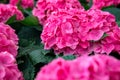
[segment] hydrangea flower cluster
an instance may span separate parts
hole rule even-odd
[[[16,19],[19,20],[23,20],[24,18],[24,17],[21,11],[16,8],[18,7],[8,4],[0,4],[0,23],[3,22],[3,23],[7,22],[8,19],[12,16],[16,15]]]
[[[38,16],[36,17],[38,18],[40,23],[43,24],[44,24],[44,23],[49,16],[55,11],[59,10],[60,9],[68,10],[73,8],[76,9],[83,9],[83,8],[79,2],[78,0],[39,0],[36,5],[36,8],[34,8],[33,13],[34,16]]]
[[[27,8],[33,8],[34,6],[34,0],[20,0],[22,1],[18,0],[10,0],[10,2],[9,3],[13,5],[17,5],[20,1],[21,6],[26,9]]]
[[[112,57],[104,55],[96,55],[94,56],[84,56],[71,61],[68,61],[61,58],[59,58],[53,61],[47,65],[43,67],[39,73],[38,72],[36,79],[34,80],[120,80],[120,61]]]
[[[13,57],[14,56],[7,52],[0,52],[0,80],[24,80],[22,74],[18,69],[15,58]],[[0,28],[0,30],[1,30],[1,29]]]
[[[114,43],[114,51],[118,51],[116,52],[120,53],[120,28],[116,28],[118,29],[113,30],[113,34],[112,32],[110,38],[109,36],[110,40],[107,39],[106,41],[108,41],[112,43],[113,45]],[[108,46],[108,48],[109,48],[109,47]]]
[[[117,5],[120,4],[120,0],[93,0],[93,4],[92,8],[99,9],[103,9],[101,8],[105,7],[113,5]]]
[[[7,51],[15,57],[16,57],[17,53],[18,45],[17,47],[18,42],[18,38],[16,34],[15,35],[15,30],[14,30],[8,25],[3,24],[5,23],[0,23],[0,52]]]
[[[46,20],[46,24],[44,26],[43,31],[41,35],[42,43],[46,44],[45,45],[45,49],[48,49],[53,48],[57,54],[62,52],[66,54],[67,53],[72,54],[85,55],[92,52],[99,53],[108,53],[108,54],[113,50],[112,44],[111,46],[109,45],[107,46],[111,47],[112,47],[112,50],[110,47],[110,50],[108,49],[109,50],[99,51],[97,48],[98,44],[100,44],[105,43],[105,39],[109,38],[112,34],[110,34],[114,29],[118,28],[118,27],[115,21],[115,17],[111,14],[110,13],[101,11],[102,10],[91,9],[87,11],[75,9],[71,9],[71,10],[64,11],[66,10],[60,10],[55,12]],[[103,40],[105,34],[107,34],[107,36]],[[106,43],[106,45],[103,45],[107,48]],[[108,43],[110,42],[109,40]],[[100,49],[102,49],[101,47]]]
[[[34,0],[22,0],[21,3],[22,7],[25,8],[33,8],[34,6]]]
[[[115,20],[115,19],[114,15],[113,15],[108,12],[104,12],[100,10],[96,9],[92,9],[85,11],[82,7],[80,8],[71,8],[70,6],[66,6],[65,4],[65,7],[60,9],[56,9],[52,11],[51,11],[51,7],[46,10],[51,12],[53,12],[49,14],[49,16],[44,19],[44,26],[43,31],[41,35],[42,43],[46,44],[45,45],[45,49],[49,49],[53,48],[56,54],[57,53],[61,53],[63,52],[65,54],[69,53],[70,54],[85,55],[89,53],[89,54],[93,52],[96,53],[106,53],[108,54],[114,51],[120,52],[119,47],[118,49],[119,45],[116,43],[119,43],[119,39],[118,38],[116,39],[113,35],[115,34],[116,28],[118,31],[118,26]],[[41,1],[39,0],[37,8],[44,9],[42,10],[44,13],[45,8],[42,8],[44,7],[39,4],[44,2],[45,3],[46,1]],[[51,5],[55,6],[57,4],[52,4],[56,1],[52,2],[51,0],[51,4]],[[39,12],[37,16],[37,17],[41,16]],[[33,15],[35,12],[37,15],[37,12],[33,11]],[[47,16],[47,14],[45,14],[43,15]],[[43,19],[41,18],[40,18],[38,19]],[[70,2],[69,4],[71,4]],[[46,6],[45,4],[44,6]],[[115,1],[114,2],[115,4]]]

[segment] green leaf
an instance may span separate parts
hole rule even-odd
[[[19,43],[21,43],[22,39],[26,39],[26,41],[30,42],[28,41],[36,42],[34,43],[39,45],[40,43],[40,32],[37,30],[33,28],[23,27],[22,28],[19,32],[18,34],[20,41]]]
[[[117,21],[118,26],[120,26],[120,21]]]
[[[22,22],[21,20],[21,23],[27,26],[38,26],[39,24],[38,19],[35,17],[31,15],[31,16],[26,17]]]
[[[89,0],[91,1],[88,3],[88,5],[90,8],[93,4],[93,0]]]
[[[86,3],[82,3],[82,7],[83,5],[86,11],[87,10],[90,8],[87,4],[86,6]]]
[[[109,35],[107,34],[105,32],[101,38],[102,39],[103,39]]]
[[[34,75],[35,75],[35,67],[32,64],[28,56],[24,56],[22,60],[24,61],[22,63],[18,65],[19,66],[19,68],[23,72],[23,76],[24,76],[25,80],[34,80]],[[19,63],[19,60],[18,60]],[[24,62],[24,63],[23,63]]]
[[[120,14],[120,9],[119,8],[111,7],[110,8],[106,8],[102,10],[107,11],[114,15],[116,17],[116,21],[120,21],[120,16],[119,12]]]
[[[86,3],[86,0],[79,0],[81,4],[82,3]]]
[[[49,51],[51,50],[46,50],[44,49],[44,45],[42,44],[40,44],[41,53],[43,53],[45,55],[51,52]]]
[[[40,25],[38,19],[35,17],[31,15],[31,16],[26,17],[23,21],[20,21],[21,23],[27,27],[32,28],[34,28],[38,30],[38,31],[42,31],[42,25]]]
[[[87,10],[91,7],[87,4],[89,3],[85,0],[79,0],[82,5],[85,9],[86,10]]]
[[[44,55],[41,51],[42,50],[39,49],[35,50],[30,53],[29,54],[29,58],[30,56],[31,60],[35,66],[37,63],[47,63],[53,60],[54,58],[54,57],[49,55],[48,57],[48,55]]]
[[[22,8],[22,11],[30,16],[32,15],[32,9],[30,8],[26,9]]]
[[[16,16],[15,15],[11,17],[6,23],[6,24],[10,24],[14,22],[16,20]]]
[[[40,49],[40,41],[41,43],[40,36],[40,32],[33,28],[23,27],[22,28],[19,32],[18,34],[19,38],[19,52],[18,57],[20,57],[28,54],[32,51],[38,49]]]
[[[25,26],[18,21],[16,21],[14,22],[9,24],[14,30],[15,28],[16,33],[20,33],[19,32],[22,28],[22,26]]]
[[[19,1],[17,5],[18,9],[22,11],[22,13],[26,16],[27,15],[31,16],[32,14],[32,9],[30,8],[25,9],[21,6],[20,1],[20,0]]]
[[[31,45],[32,43],[32,45],[36,43],[32,41],[28,41],[27,39],[20,39],[19,42],[19,46],[22,47],[27,47]]]
[[[24,61],[22,60],[18,60],[17,63],[18,65],[24,63]]]
[[[35,45],[31,45],[27,47],[20,47],[19,49],[19,53],[17,57],[20,57],[28,54],[35,50],[40,48],[40,47]]]
[[[68,55],[61,57],[64,58],[66,60],[72,60],[76,58],[76,56],[74,55]]]

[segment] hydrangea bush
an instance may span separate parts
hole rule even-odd
[[[0,3],[0,80],[120,80],[120,27],[119,29],[120,23],[120,0],[1,0]]]

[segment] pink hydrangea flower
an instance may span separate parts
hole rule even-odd
[[[18,4],[19,0],[9,0],[9,3],[15,6],[16,5]]]
[[[0,80],[24,80],[22,74],[18,69],[15,58],[13,57],[14,56],[7,52],[0,52]]]
[[[80,51],[84,53],[85,53],[85,50],[87,54],[88,52],[88,50],[87,50],[90,45],[88,41],[87,40],[83,40],[79,37],[80,33],[79,31],[80,27],[80,22],[79,18],[83,17],[81,16],[82,14],[85,15],[85,13],[82,9],[82,11],[80,11],[77,9],[70,10],[66,11],[64,9],[62,10],[58,12],[59,11],[54,12],[54,14],[50,16],[47,20],[42,33],[41,37],[42,41],[45,45],[45,49],[48,49],[53,48],[57,54],[58,53],[63,52],[67,54],[68,53],[78,53]]]
[[[115,27],[116,29],[116,25],[117,25],[115,20],[115,16],[111,14],[108,12],[104,12],[100,10],[92,9],[88,10],[86,13],[88,14],[84,17],[80,16],[83,17],[80,19],[81,23],[79,24],[83,27],[80,27],[80,31],[83,36],[83,34],[87,37],[84,37],[88,40],[92,40],[96,41],[100,40],[104,33],[106,33],[114,29]],[[84,20],[81,19],[83,18]],[[82,35],[81,38],[83,37]]]
[[[93,4],[92,8],[98,9],[102,9],[103,7],[107,7],[112,5],[116,5],[120,4],[120,0],[93,0]]]
[[[34,6],[34,0],[20,0],[22,1],[16,0],[10,0],[10,2],[9,3],[15,6],[16,5],[20,2],[20,4],[23,8],[27,9],[25,8],[33,8]]]
[[[24,8],[33,8],[34,6],[34,0],[22,0],[21,2],[21,6]]]
[[[120,29],[117,25],[116,28],[107,33],[107,37],[106,37],[103,39],[99,41],[94,43],[93,46],[93,51],[96,53],[107,53],[108,54],[112,52],[113,51],[120,53]]]
[[[120,60],[118,60],[112,57],[104,55],[96,55],[94,56],[83,56],[71,61],[65,60],[61,58],[59,58],[55,60],[54,60],[50,63],[47,65],[45,65],[42,69],[41,67],[40,73],[39,71],[35,80],[120,80]]]
[[[34,8],[33,13],[34,16],[38,16],[36,17],[38,18],[40,23],[43,24],[44,24],[44,23],[46,20],[53,12],[58,10],[61,9],[67,10],[72,8],[79,9],[83,9],[83,8],[79,2],[78,0],[39,0],[37,3],[36,8]]]
[[[93,39],[95,42],[91,43],[93,44],[91,47],[91,51],[93,51],[95,53],[105,53],[109,54],[113,51],[115,46],[113,42],[115,41],[113,37],[112,38],[113,34],[113,29],[114,31],[117,27],[118,29],[118,26],[115,21],[115,17],[109,13],[107,12],[103,12],[99,10],[90,10],[88,11],[89,15],[92,15],[90,16],[95,15],[93,16],[94,18],[95,19],[90,22],[94,25],[93,26],[96,26],[97,30],[94,30],[96,31],[91,34],[93,34],[90,38],[88,33],[87,36],[86,34],[87,38]],[[107,35],[104,39],[100,39],[101,37],[98,36],[103,32],[103,35],[100,36]],[[84,32],[84,27],[83,30]],[[95,37],[93,36],[96,35]],[[94,40],[96,39],[97,41]],[[91,26],[93,25],[89,25]],[[98,37],[99,39],[97,39]]]
[[[120,28],[116,28],[118,29],[114,29],[111,37],[113,41],[112,43],[114,46],[114,50],[112,51],[115,51],[119,53],[120,53]]]
[[[65,53],[82,55],[86,53],[90,53],[96,49],[92,49],[93,45],[94,42],[98,42],[102,38],[104,34],[109,32],[115,28],[116,28],[116,24],[117,25],[115,21],[115,17],[111,14],[107,12],[104,12],[100,10],[97,10],[91,9],[87,11],[75,9],[73,9],[66,11],[62,10],[57,11],[48,18],[44,26],[43,31],[41,35],[42,43],[44,43],[45,47],[45,49],[49,49],[53,48],[54,49],[56,53],[61,53],[61,52]]]
[[[8,19],[13,16],[16,15],[16,19],[19,20],[23,20],[24,18],[24,17],[21,11],[16,8],[18,7],[8,4],[0,4],[0,23],[3,22],[3,23],[7,22]]]
[[[15,35],[15,30],[14,30],[8,25],[6,25],[2,23],[0,23],[0,52],[7,51],[13,55],[14,56],[18,55],[17,54],[17,53],[18,45],[17,47],[18,42],[18,38],[16,34]]]
[[[120,4],[120,0],[115,0],[114,3],[115,5],[119,5]]]

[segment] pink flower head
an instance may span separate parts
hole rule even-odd
[[[24,17],[21,11],[16,8],[18,7],[8,4],[0,4],[0,23],[3,22],[3,23],[7,22],[8,19],[13,16],[16,15],[16,19],[19,20],[23,20],[24,18]]]
[[[16,5],[20,2],[20,4],[23,8],[27,9],[25,8],[33,8],[34,6],[34,0],[20,0],[22,1],[16,0],[10,0],[10,2],[9,3],[15,6]]]
[[[33,8],[34,6],[34,0],[22,0],[21,2],[21,6],[24,8]]]
[[[91,43],[93,44],[92,46],[93,50],[91,50],[95,53],[105,53],[109,54],[113,51],[115,47],[113,42],[116,40],[113,38],[113,34],[114,32],[112,31],[118,28],[118,26],[115,20],[115,16],[114,16],[111,14],[107,12],[102,12],[101,10],[97,10],[91,9],[88,11],[89,15],[92,15],[90,16],[94,15],[93,18],[94,16],[94,20],[92,20],[92,25],[89,25],[92,26],[93,24],[93,28],[97,27],[95,28],[98,30],[95,30],[95,33],[94,31],[92,37],[90,33],[91,38],[90,36],[89,38],[89,33],[87,37],[87,38],[91,39],[95,38],[94,39],[95,42]],[[103,39],[100,37],[104,36],[103,37],[106,35],[107,36]],[[99,37],[100,34],[104,34],[102,35]],[[96,42],[95,40],[96,38],[97,40]],[[96,36],[96,37],[94,36],[95,34]],[[92,32],[92,29],[91,30]]]
[[[105,53],[109,54],[114,50],[115,46],[113,42],[115,41],[113,37],[113,30],[117,28],[118,28],[118,27],[115,21],[115,17],[109,13],[105,12],[104,13],[103,11],[101,16],[101,11],[99,11],[101,10],[97,11],[91,15],[94,15],[95,17],[95,14],[99,14],[100,17],[99,17],[95,19],[97,21],[94,23],[94,20],[93,23],[94,25],[95,23],[100,24],[96,26],[100,27],[101,30],[105,32],[104,33],[103,38],[106,34],[106,37],[102,39],[102,38],[97,41],[96,41],[92,43],[93,45],[92,46],[93,50],[91,50],[95,53],[101,53],[99,54]],[[98,34],[98,33],[99,32],[95,33]],[[102,21],[99,21],[100,20]]]
[[[35,16],[37,16],[40,22],[40,23],[44,24],[45,21],[53,12],[58,10],[61,9],[67,10],[72,8],[79,9],[83,9],[83,8],[79,2],[78,0],[39,0],[37,3],[37,5],[35,9],[34,7],[33,14]]]
[[[16,35],[14,30],[8,25],[6,25],[2,23],[0,23],[0,52],[7,51],[13,55],[14,56],[18,55],[17,54],[18,45],[17,47],[18,42],[18,38],[17,35]]]
[[[40,72],[39,71],[35,80],[120,80],[120,61],[112,57],[104,55],[96,55],[94,56],[83,56],[71,61],[68,61],[61,58],[59,58],[55,60],[54,60],[50,63],[42,68]]]
[[[7,52],[1,52],[0,55],[0,80],[24,80],[22,74],[18,69],[15,58],[9,53]]]
[[[115,5],[119,5],[120,4],[120,0],[115,0],[114,3]]]
[[[53,48],[54,49],[56,53],[62,53],[60,52],[67,53],[77,54],[81,55],[86,53],[90,53],[96,49],[92,50],[91,48],[93,47],[93,43],[99,41],[103,36],[105,34],[112,30],[116,27],[115,17],[111,14],[107,12],[104,12],[100,10],[91,9],[87,11],[75,9],[71,9],[66,11],[62,10],[57,11],[48,18],[44,26],[43,31],[41,36],[42,42],[43,43],[45,44],[45,49],[49,49]],[[95,42],[92,42],[93,41]]]
[[[58,53],[64,52],[65,54],[67,53],[71,53],[71,54],[80,52],[81,54],[86,52],[87,54],[88,52],[88,48],[90,44],[89,43],[87,40],[81,40],[83,39],[79,37],[80,33],[79,30],[81,26],[80,25],[80,20],[79,18],[83,16],[81,15],[85,15],[85,11],[81,11],[77,9],[70,10],[66,11],[63,9],[64,10],[54,12],[54,14],[50,16],[47,20],[45,26],[44,24],[44,28],[41,36],[42,41],[45,45],[45,49],[48,49],[53,48],[57,54]]]
[[[93,44],[93,48],[92,46],[94,52],[97,53],[105,53],[109,54],[113,51],[120,53],[120,35],[119,37],[120,33],[120,28],[116,25],[117,26],[113,29],[110,30],[112,31],[107,32],[107,36],[103,39],[99,40],[98,42],[94,42]],[[114,23],[114,25],[115,25],[115,24]]]
[[[113,31],[113,35],[111,36],[112,40],[115,40],[111,43],[114,45],[114,50],[112,51],[115,51],[119,53],[120,53],[120,28],[115,29]]]
[[[83,36],[87,36],[82,39],[85,40],[87,40],[85,39],[90,40],[96,41],[100,40],[103,35],[108,32],[114,29],[116,26],[117,25],[115,20],[115,16],[111,14],[108,12],[104,12],[100,10],[95,9],[91,9],[87,11],[86,10],[86,14],[80,16],[80,27],[81,25],[80,29],[80,33],[81,37],[80,35],[81,39]]]
[[[19,0],[9,0],[9,3],[15,6],[18,4]]]
[[[120,0],[93,0],[93,4],[92,8],[97,9],[102,9],[103,7],[107,7],[112,5],[116,5],[120,4]]]

